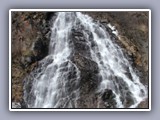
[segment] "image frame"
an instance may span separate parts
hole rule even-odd
[[[149,9],[10,9],[9,12],[9,110],[12,111],[150,111],[151,109],[151,10]],[[115,109],[98,108],[94,109],[90,108],[30,108],[32,109],[28,108],[23,109],[21,108],[12,108],[12,102],[11,97],[12,91],[11,86],[12,84],[11,79],[12,81],[11,74],[12,74],[11,67],[11,48],[11,32],[12,34],[11,27],[11,20],[12,22],[11,16],[12,12],[21,12],[19,11],[24,12],[69,12],[67,11],[75,12],[79,11],[80,12],[84,11],[85,12],[123,12],[136,11],[140,11],[140,12],[144,11],[149,12],[149,46],[148,51],[149,49],[149,55],[148,62],[149,60],[148,67],[149,67],[148,71],[149,75],[149,79],[148,84],[149,82],[148,89],[148,104],[149,104],[148,108],[113,108]]]

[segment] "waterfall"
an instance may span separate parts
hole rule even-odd
[[[37,69],[31,72],[30,76],[25,79],[24,92],[24,99],[29,109],[30,108],[79,108],[81,107],[78,102],[82,96],[81,91],[81,79],[82,71],[73,59],[75,55],[76,48],[74,42],[81,42],[85,43],[84,48],[85,52],[81,52],[81,54],[85,59],[93,61],[98,67],[98,77],[97,81],[99,81],[97,87],[94,92],[99,94],[100,97],[104,96],[104,99],[106,99],[105,94],[109,94],[114,98],[111,100],[115,101],[115,108],[134,108],[138,106],[142,101],[146,99],[147,95],[147,91],[144,85],[140,81],[139,77],[125,56],[120,46],[119,46],[111,39],[110,35],[102,24],[96,22],[90,17],[79,12],[57,12],[57,17],[54,21],[51,30],[52,31],[49,48],[49,54],[43,60],[39,61]],[[82,39],[82,41],[77,41],[80,39],[74,39],[71,37],[73,32],[77,30],[81,32],[82,36],[78,37]],[[109,103],[107,100],[103,100],[105,105]],[[32,86],[29,88],[26,86]]]

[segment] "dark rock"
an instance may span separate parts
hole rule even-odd
[[[33,67],[36,62],[44,58],[48,53],[48,47],[50,35],[49,30],[50,32],[50,24],[49,20],[52,15],[49,14],[51,13],[43,12],[12,12],[12,78],[13,86],[15,86],[16,87],[12,87],[12,91],[17,91],[12,93],[12,100],[18,102],[16,101],[20,102],[22,100],[23,84],[23,80],[27,74],[31,72],[34,67]],[[19,76],[15,77],[13,77],[16,73],[17,69],[20,73],[19,72]],[[33,48],[32,50],[32,46],[34,44]]]
[[[91,72],[96,74],[97,72],[98,74],[98,67],[97,63],[96,63],[90,59],[89,59],[85,57],[80,54],[76,53],[78,54],[75,54],[73,58],[73,62],[76,64],[79,69],[87,72]]]
[[[77,29],[72,29],[72,34],[71,32],[70,38],[73,43],[74,48],[74,52],[77,54],[80,54],[86,57],[90,57],[90,48],[87,44],[87,37],[86,39],[84,34],[83,34],[81,29],[79,29],[75,28]],[[90,34],[89,36],[91,36]]]
[[[111,91],[113,90],[107,89],[103,92],[102,97],[103,102],[104,101],[106,108],[115,108],[116,107],[116,103],[114,99],[115,97],[114,93]]]
[[[44,40],[43,41],[40,37],[35,43],[34,50],[37,54],[36,55],[36,61],[38,61],[45,57],[48,53],[48,48],[49,44],[47,43],[50,43],[46,41],[45,43]]]
[[[107,101],[113,98],[114,98],[112,90],[108,89],[107,88],[102,96],[103,101]]]
[[[23,109],[28,108],[28,107],[25,102],[23,98],[21,102],[20,102],[22,110]]]
[[[55,12],[47,12],[46,15],[46,19],[47,21],[51,20],[54,15],[55,17]]]

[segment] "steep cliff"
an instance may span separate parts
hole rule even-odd
[[[20,102],[22,101],[23,91],[23,80],[25,76],[33,70],[36,65],[36,62],[40,60],[45,57],[48,53],[48,48],[50,36],[50,24],[49,22],[51,13],[41,12],[12,12],[11,40],[12,46],[11,44],[12,62],[12,67],[11,65],[12,73],[12,101],[15,102]]]

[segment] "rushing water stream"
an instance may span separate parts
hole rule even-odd
[[[53,23],[52,31],[49,49],[49,55],[39,62],[39,66],[36,70],[31,73],[33,79],[31,91],[28,93],[25,87],[24,98],[26,103],[29,108],[78,108],[77,100],[80,98],[80,90],[81,72],[75,63],[71,59],[73,55],[74,45],[70,36],[73,28],[77,28],[81,26],[81,30],[83,34],[85,40],[85,44],[87,45],[90,55],[85,57],[97,63],[99,72],[98,73],[101,79],[96,91],[102,93],[107,89],[112,90],[116,104],[116,108],[123,108],[125,107],[134,108],[147,97],[147,91],[144,85],[140,82],[140,78],[136,74],[136,73],[125,56],[123,52],[119,46],[111,40],[109,33],[98,23],[93,22],[92,18],[79,12],[58,12],[57,17]],[[92,39],[91,39],[86,31],[88,31],[92,34]],[[126,106],[128,99],[131,99],[128,101],[132,101],[130,105]]]

